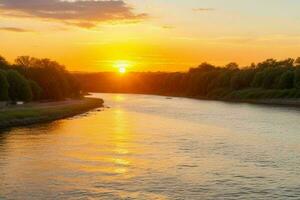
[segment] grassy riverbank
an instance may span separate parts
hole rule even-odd
[[[23,106],[13,106],[5,108],[0,111],[0,128],[6,128],[10,127],[28,125],[38,123],[47,122],[55,120],[69,117],[86,112],[90,110],[98,107],[102,107],[104,103],[102,99],[85,98],[78,100],[70,100],[58,102],[42,103],[35,103],[27,104]]]
[[[183,95],[173,94],[155,94],[158,95],[165,96],[170,98],[175,97],[189,98],[194,99],[212,101],[218,101],[235,103],[239,103],[262,104],[266,105],[275,106],[300,107],[300,98],[299,94],[300,94],[299,90],[291,89],[293,90],[271,90],[251,89],[246,89],[248,90],[234,91],[226,93],[212,94],[208,97],[198,96]]]
[[[259,104],[273,105],[288,106],[300,106],[300,91],[297,89],[274,90],[257,89],[245,89],[243,90],[227,92],[226,91],[223,93],[218,91],[217,93],[208,95],[208,99],[211,100],[219,100],[231,102],[241,102]]]

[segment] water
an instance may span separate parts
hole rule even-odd
[[[293,108],[285,108],[244,104],[234,104],[210,101],[201,101],[183,98],[166,99],[166,97],[143,95],[103,94],[93,94],[104,99],[109,107],[100,112],[96,110],[80,116],[47,124],[13,129],[0,134],[0,199],[18,199],[22,200],[47,199],[162,199],[300,199],[300,110]]]

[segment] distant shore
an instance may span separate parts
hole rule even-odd
[[[244,103],[262,105],[276,106],[291,107],[300,107],[300,98],[280,98],[274,99],[276,98],[264,99],[219,99],[207,98],[191,97],[187,97],[189,98],[201,100],[214,101],[219,101],[231,103]],[[183,97],[185,96],[180,96]]]
[[[253,100],[248,100],[232,101],[233,102],[239,102],[243,103],[258,104],[268,105],[273,106],[271,105],[278,106],[283,106],[296,107],[300,107],[300,99],[259,99],[255,100],[251,99]]]
[[[84,99],[73,100],[69,100],[56,102],[38,103],[31,103],[20,106],[11,106],[0,109],[0,129],[10,128],[12,127],[30,125],[38,123],[50,122],[56,120],[74,116],[88,111],[96,108],[103,107],[104,102],[102,99],[88,98],[82,98]]]
[[[227,99],[209,98],[199,97],[195,97],[180,95],[161,95],[168,98],[177,97],[188,98],[200,100],[215,101],[225,102],[232,103],[245,103],[263,105],[275,106],[294,107],[300,107],[300,98],[275,98],[255,99],[231,99],[225,98]]]

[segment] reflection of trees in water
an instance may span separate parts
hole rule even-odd
[[[282,60],[269,59],[257,64],[253,64],[249,66],[240,67],[235,63],[230,63],[225,66],[219,66],[203,63],[196,67],[192,68],[187,72],[147,72],[129,73],[121,77],[114,73],[101,72],[103,73],[75,74],[81,83],[83,90],[97,92],[109,92],[145,94],[156,94],[180,96],[197,97],[213,99],[258,99],[281,98],[300,98],[300,58],[295,60],[290,58]]]
[[[5,151],[5,148],[4,148],[6,144],[7,140],[6,142],[6,139],[8,135],[9,134],[7,130],[3,131],[1,131],[0,134],[0,156],[1,158],[1,153]]]
[[[48,134],[56,132],[54,131],[60,128],[62,123],[61,121],[55,121],[53,122],[41,123],[28,126],[21,128],[20,127],[20,131],[24,131],[28,133],[25,134],[36,135],[41,135]]]
[[[0,172],[4,172],[3,171],[3,167],[4,168],[6,167],[5,163],[6,164],[9,157],[8,155],[9,153],[8,144],[9,138],[8,140],[9,134],[9,130],[2,130],[4,131],[0,131]],[[0,196],[1,194],[1,184],[2,184],[0,179]],[[1,195],[0,198],[1,200]],[[1,177],[1,173],[0,174]]]
[[[2,158],[1,153],[2,153],[8,150],[7,143],[8,143],[10,139],[14,139],[18,135],[25,135],[29,137],[32,136],[44,135],[47,134],[47,135],[56,133],[55,129],[56,130],[58,130],[61,126],[62,122],[60,121],[54,121],[56,122],[42,123],[28,126],[24,127],[14,128],[10,128],[0,131],[0,162]],[[26,140],[25,137],[21,140]]]

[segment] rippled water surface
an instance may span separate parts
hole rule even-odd
[[[203,101],[181,98],[168,99],[161,96],[109,94],[93,94],[104,99],[110,108],[91,112],[69,119],[46,124],[6,131],[0,134],[0,199],[96,199],[217,199],[300,199],[300,110],[293,108],[286,108],[241,104],[234,104],[210,101]]]

